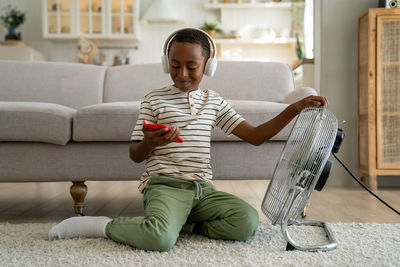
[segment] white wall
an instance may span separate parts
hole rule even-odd
[[[18,8],[22,11],[27,11],[26,20],[24,24],[17,29],[17,31],[21,31],[23,40],[28,42],[30,46],[44,54],[47,60],[50,60],[58,58],[63,61],[78,61],[77,50],[77,41],[69,41],[65,42],[49,41],[42,38],[42,28],[41,5],[41,0],[1,0],[0,5],[1,10],[0,12],[3,13],[3,8],[9,4],[14,7]],[[0,27],[0,39],[3,40],[7,32],[4,27]]]
[[[358,174],[357,102],[357,67],[358,17],[370,8],[377,8],[378,0],[359,0],[355,1],[343,0],[321,0],[321,52],[321,66],[320,89],[321,95],[328,97],[329,103],[329,109],[335,114],[339,121],[346,120],[346,123],[341,125],[346,135],[339,154],[339,158],[347,165],[352,172]],[[353,184],[351,178],[339,164],[338,162],[334,162],[334,168],[328,184],[340,185]],[[379,185],[394,184],[400,185],[400,181],[399,177],[379,177]]]

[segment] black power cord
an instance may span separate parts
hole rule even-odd
[[[335,154],[333,151],[332,154],[335,158],[344,168],[352,177],[352,178],[366,190],[380,201],[392,210],[399,215],[400,215],[400,212],[395,209],[388,204],[378,196],[371,191],[353,175],[349,169],[343,164]]]

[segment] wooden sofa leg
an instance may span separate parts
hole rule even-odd
[[[80,216],[84,216],[83,212],[84,206],[84,200],[86,196],[88,189],[84,182],[85,181],[81,181],[77,182],[72,181],[73,185],[70,188],[70,193],[74,201],[74,210],[76,215]]]

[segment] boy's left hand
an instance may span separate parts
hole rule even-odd
[[[328,106],[328,101],[326,97],[318,96],[309,96],[299,101],[292,104],[293,108],[295,109],[296,113],[300,113],[304,108],[309,107],[319,107],[324,106],[326,109]]]

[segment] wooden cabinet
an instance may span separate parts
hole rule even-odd
[[[400,175],[400,9],[392,8],[375,8],[370,9],[359,17],[358,60],[358,124],[359,168],[360,176],[365,183],[365,177],[369,174],[369,184],[372,189],[377,189],[377,175]]]
[[[46,38],[53,38],[57,39],[64,38],[76,38],[80,37],[93,38],[118,39],[122,39],[139,40],[139,6],[140,0],[43,0],[43,36]]]

